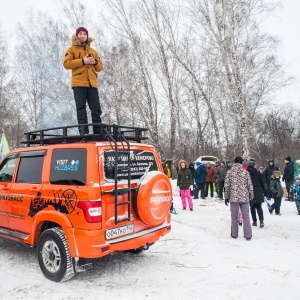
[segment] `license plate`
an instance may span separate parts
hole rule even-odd
[[[134,231],[134,224],[128,224],[128,225],[120,227],[107,230],[106,231],[106,238],[107,240],[115,238],[135,232]]]

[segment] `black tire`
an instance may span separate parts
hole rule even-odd
[[[38,245],[38,259],[41,270],[45,277],[52,281],[59,282],[65,281],[71,279],[75,275],[74,268],[73,260],[70,254],[69,247],[64,233],[62,229],[58,227],[55,227],[50,229],[46,230],[41,234]]]

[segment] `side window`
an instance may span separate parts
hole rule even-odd
[[[146,171],[154,171],[158,170],[157,164],[155,158],[154,153],[149,151],[135,150],[130,152],[130,161],[131,179],[139,179],[143,176]],[[104,157],[104,171],[106,180],[114,180],[115,176],[115,153],[114,149],[109,151],[105,151],[103,155]],[[122,152],[118,154],[117,162],[118,166],[117,180],[124,180],[128,179],[128,156]]]
[[[16,157],[7,157],[4,162],[1,164],[0,169],[0,182],[10,182],[12,181],[12,177],[14,169],[16,162]]]
[[[50,177],[50,184],[76,185],[86,185],[86,171],[87,157],[87,153],[86,149],[58,149],[53,151],[51,164]]]
[[[44,159],[44,156],[34,156],[30,157],[20,157],[20,161],[16,180],[17,183],[33,183],[37,184],[41,183],[42,177],[42,171]]]

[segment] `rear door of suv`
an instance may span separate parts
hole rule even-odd
[[[134,197],[135,190],[134,189],[143,175],[150,171],[157,171],[158,169],[155,154],[148,147],[144,147],[139,146],[139,148],[135,147],[130,152],[130,163],[128,166],[128,155],[125,151],[120,149],[120,151],[117,156],[117,174],[115,174],[116,166],[116,158],[115,151],[111,149],[103,149],[99,148],[99,154],[102,158],[103,165],[99,167],[103,169],[103,179],[105,183],[101,184],[103,208],[103,219],[105,224],[106,234],[106,239],[108,240],[133,233],[147,227],[140,221],[138,216],[135,213],[132,202]],[[130,187],[128,185],[128,167],[130,170]],[[129,188],[131,188],[130,197],[132,199],[128,199],[128,193],[125,191]],[[117,201],[118,205],[116,205],[116,199],[115,192],[117,188]],[[130,220],[128,220],[128,210],[130,213]],[[129,200],[130,205],[126,205]]]

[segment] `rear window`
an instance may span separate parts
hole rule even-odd
[[[87,153],[86,149],[58,149],[53,151],[51,164],[50,177],[50,184],[76,185],[86,185],[86,171]]]
[[[149,171],[158,170],[157,164],[155,158],[154,153],[149,151],[137,150],[133,150],[135,151],[130,151],[130,161],[131,179],[140,179],[143,175],[148,168]],[[105,151],[103,155],[104,155],[104,169],[105,179],[110,180],[115,180],[115,151],[111,150],[112,151]],[[118,165],[117,180],[128,179],[128,170],[126,169],[128,166],[128,155],[124,153],[118,153]]]

